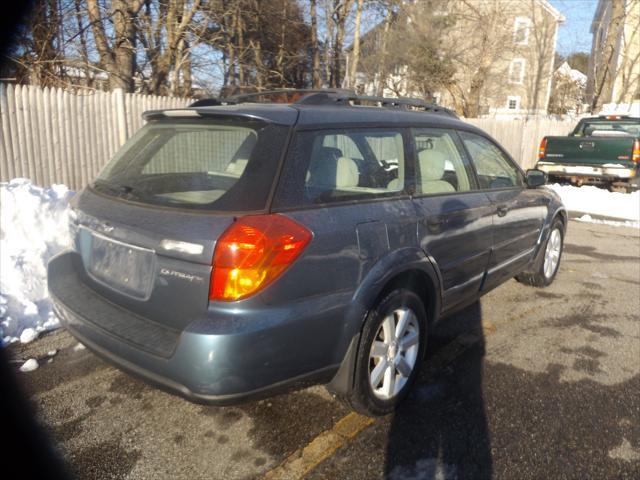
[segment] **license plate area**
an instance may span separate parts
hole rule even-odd
[[[156,256],[153,250],[132,245],[113,239],[82,226],[79,233],[80,237],[80,248],[85,268],[87,272],[95,281],[121,293],[144,301],[150,297],[155,276],[156,264]]]

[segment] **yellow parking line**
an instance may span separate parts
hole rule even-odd
[[[316,437],[306,446],[293,453],[281,464],[264,475],[264,480],[291,480],[304,478],[312,470],[350,440],[356,436],[365,428],[373,423],[375,419],[352,412],[341,419],[329,430],[323,432]]]
[[[374,422],[373,418],[368,417],[351,412],[339,420],[332,428],[321,433],[304,447],[297,450],[276,467],[264,474],[263,480],[297,480],[303,478],[323,461],[330,457],[340,448]],[[478,334],[465,334],[458,337],[442,349],[432,361],[431,367],[440,368],[450,363],[463,353],[472,345],[481,338]],[[485,319],[482,323],[482,329],[485,337],[490,335],[497,330],[496,325]]]

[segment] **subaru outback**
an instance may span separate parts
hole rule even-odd
[[[536,170],[522,171],[506,151],[483,131],[459,120],[448,110],[416,100],[357,96],[345,91],[282,91],[200,101],[188,108],[146,112],[147,124],[123,146],[92,183],[73,198],[71,227],[74,245],[48,263],[48,284],[56,312],[64,326],[84,345],[120,368],[195,401],[228,404],[322,383],[363,414],[388,414],[407,395],[425,356],[427,332],[439,321],[512,277],[539,288],[551,284],[558,270],[568,214],[557,195],[544,187],[545,173]]]

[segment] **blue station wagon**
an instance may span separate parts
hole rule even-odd
[[[522,171],[503,148],[484,132],[458,119],[451,111],[417,100],[358,96],[342,90],[268,92],[200,101],[186,109],[145,112],[146,125],[128,141],[91,184],[76,195],[72,202],[74,247],[50,260],[47,281],[57,314],[64,325],[82,344],[119,367],[190,399],[224,405],[315,384],[325,384],[358,411],[370,415],[388,414],[406,396],[423,362],[427,331],[443,318],[511,278],[540,288],[551,284],[558,270],[568,216],[558,196],[544,186],[546,174],[536,170]]]

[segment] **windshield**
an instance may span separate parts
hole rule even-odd
[[[624,121],[616,122],[609,121],[605,122],[585,122],[581,128],[575,133],[575,136],[597,136],[600,131],[603,135],[608,133],[615,135],[616,133],[620,135],[637,137],[640,136],[640,124],[637,122]]]
[[[263,124],[227,124],[198,121],[152,121],[131,138],[101,172],[93,184],[93,188],[104,193],[133,201],[185,208],[201,208],[228,211],[264,210],[277,167],[278,151],[282,144],[282,128]],[[256,148],[264,137],[270,137],[270,144],[262,148]]]

